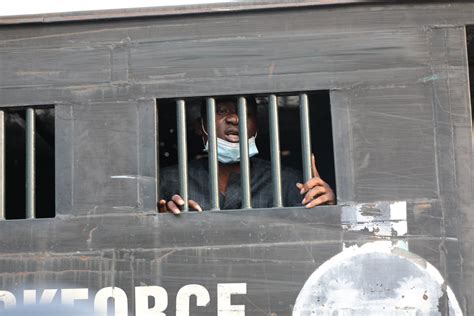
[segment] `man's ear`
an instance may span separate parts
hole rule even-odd
[[[202,118],[197,118],[193,121],[192,128],[193,130],[197,135],[201,137],[205,134],[202,128],[201,119]]]

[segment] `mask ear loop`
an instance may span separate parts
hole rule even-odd
[[[204,133],[208,136],[208,134],[205,129],[203,124],[203,120],[201,116],[201,126]]]
[[[201,116],[201,127],[203,132],[208,136],[208,134],[205,129],[203,124],[203,120]],[[204,148],[204,151],[208,150],[206,148],[206,143],[203,136],[202,135],[202,140]]]

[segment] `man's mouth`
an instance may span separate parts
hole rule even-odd
[[[239,142],[239,134],[238,130],[230,130],[232,131],[227,131],[225,134],[225,139],[230,142],[236,143]]]

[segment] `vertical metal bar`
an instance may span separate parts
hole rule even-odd
[[[209,181],[210,203],[211,210],[217,210],[220,208],[219,203],[218,173],[217,145],[217,137],[215,121],[215,110],[216,106],[214,98],[207,98],[207,120],[208,142],[208,152],[209,156],[208,160],[209,166]]]
[[[247,105],[245,97],[240,97],[238,101],[239,132],[240,158],[240,167],[242,199],[242,208],[245,209],[251,208],[251,198],[250,181],[249,158],[249,147],[248,143],[247,122]]]
[[[187,151],[186,128],[186,117],[185,100],[176,100],[177,126],[177,130],[178,160],[178,164],[180,196],[184,200],[184,204],[181,209],[185,212],[189,211],[188,198],[188,170]]]
[[[5,219],[5,115],[3,110],[0,110],[0,220]]]
[[[35,218],[36,214],[35,205],[35,113],[33,108],[28,108],[26,111],[26,218]]]
[[[282,198],[281,171],[280,148],[278,117],[278,110],[277,99],[276,95],[269,95],[269,113],[270,135],[271,159],[272,170],[273,198],[273,207],[283,207]]]
[[[308,98],[307,94],[302,93],[304,94],[300,94],[300,118],[301,140],[302,153],[303,173],[303,177],[305,183],[312,177],[311,173],[311,149],[310,130],[309,109],[308,102]]]

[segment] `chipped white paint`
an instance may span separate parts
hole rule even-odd
[[[196,306],[207,306],[210,302],[210,295],[208,291],[204,286],[197,284],[190,284],[186,285],[179,290],[176,296],[176,316],[190,316],[190,297],[195,295],[196,299]]]
[[[218,284],[217,291],[218,298],[217,315],[220,316],[245,316],[245,305],[232,305],[231,300],[231,295],[242,295],[247,293],[247,283],[224,283],[222,284]]]
[[[407,215],[406,208],[407,208],[406,201],[402,201],[398,202],[395,202],[391,204],[390,205],[390,219],[393,220],[405,220],[407,219]]]
[[[98,291],[95,297],[94,302],[94,309],[98,316],[105,316],[109,315],[108,304],[108,300],[112,298],[114,306],[114,316],[128,316],[128,306],[127,295],[121,288],[115,287],[106,287]]]
[[[390,211],[391,231],[396,233],[397,236],[403,236],[407,234],[407,209],[406,200],[401,202],[396,202],[390,205]]]
[[[390,223],[391,225],[392,232],[396,232],[396,236],[403,236],[407,234],[407,222],[405,221],[401,221],[397,222],[395,221]]]
[[[130,179],[137,180],[154,181],[155,179],[154,177],[137,175],[117,175],[109,177],[112,179]]]
[[[374,233],[377,236],[403,236],[407,234],[407,207],[405,201],[400,201],[398,202],[378,202],[353,205],[343,207],[341,217],[342,227],[347,230],[352,231],[365,231]]]
[[[138,316],[161,316],[170,315],[169,296],[166,288],[155,285],[135,286],[135,292],[130,296],[122,289],[118,287],[106,287],[98,290],[94,296],[95,288],[92,292],[89,288],[39,289],[24,289],[23,294],[17,293],[18,297],[23,296],[23,305],[17,305],[17,300],[15,294],[9,291],[0,291],[0,311],[6,309],[15,309],[14,313],[9,315],[50,315],[54,311],[54,315],[86,315],[103,316],[107,315],[122,316],[134,315]],[[215,296],[211,296],[208,289],[202,285],[196,284],[187,284],[180,288],[176,294],[176,300],[172,299],[176,304],[176,311],[175,316],[184,316],[195,315],[196,308],[202,307],[217,308],[217,316],[246,316],[246,306],[242,304],[232,304],[236,296],[247,295],[247,283],[217,283],[217,291],[211,291],[217,294],[217,302],[210,306],[211,302],[215,302]],[[128,303],[134,301],[135,310],[133,315],[128,308]],[[44,313],[33,313],[29,311],[44,307]],[[40,300],[36,300],[40,293]],[[150,304],[150,298],[154,303]],[[64,307],[70,307],[75,309],[69,309]]]
[[[8,309],[12,308],[16,306],[16,298],[13,293],[12,293],[8,291],[0,291],[0,302],[2,302],[4,307],[4,309]]]
[[[165,311],[168,306],[168,295],[167,291],[163,287],[157,286],[139,286],[135,288],[135,315],[146,316],[166,316]],[[149,304],[149,298],[152,297],[154,302],[154,305],[150,307]]]
[[[293,316],[313,315],[332,315],[336,313],[346,315],[441,315],[438,306],[440,298],[446,293],[448,299],[450,315],[463,315],[453,291],[446,284],[438,270],[428,262],[421,257],[392,245],[392,241],[379,241],[365,244],[361,247],[352,246],[324,263],[310,276],[297,298],[293,312]]]

